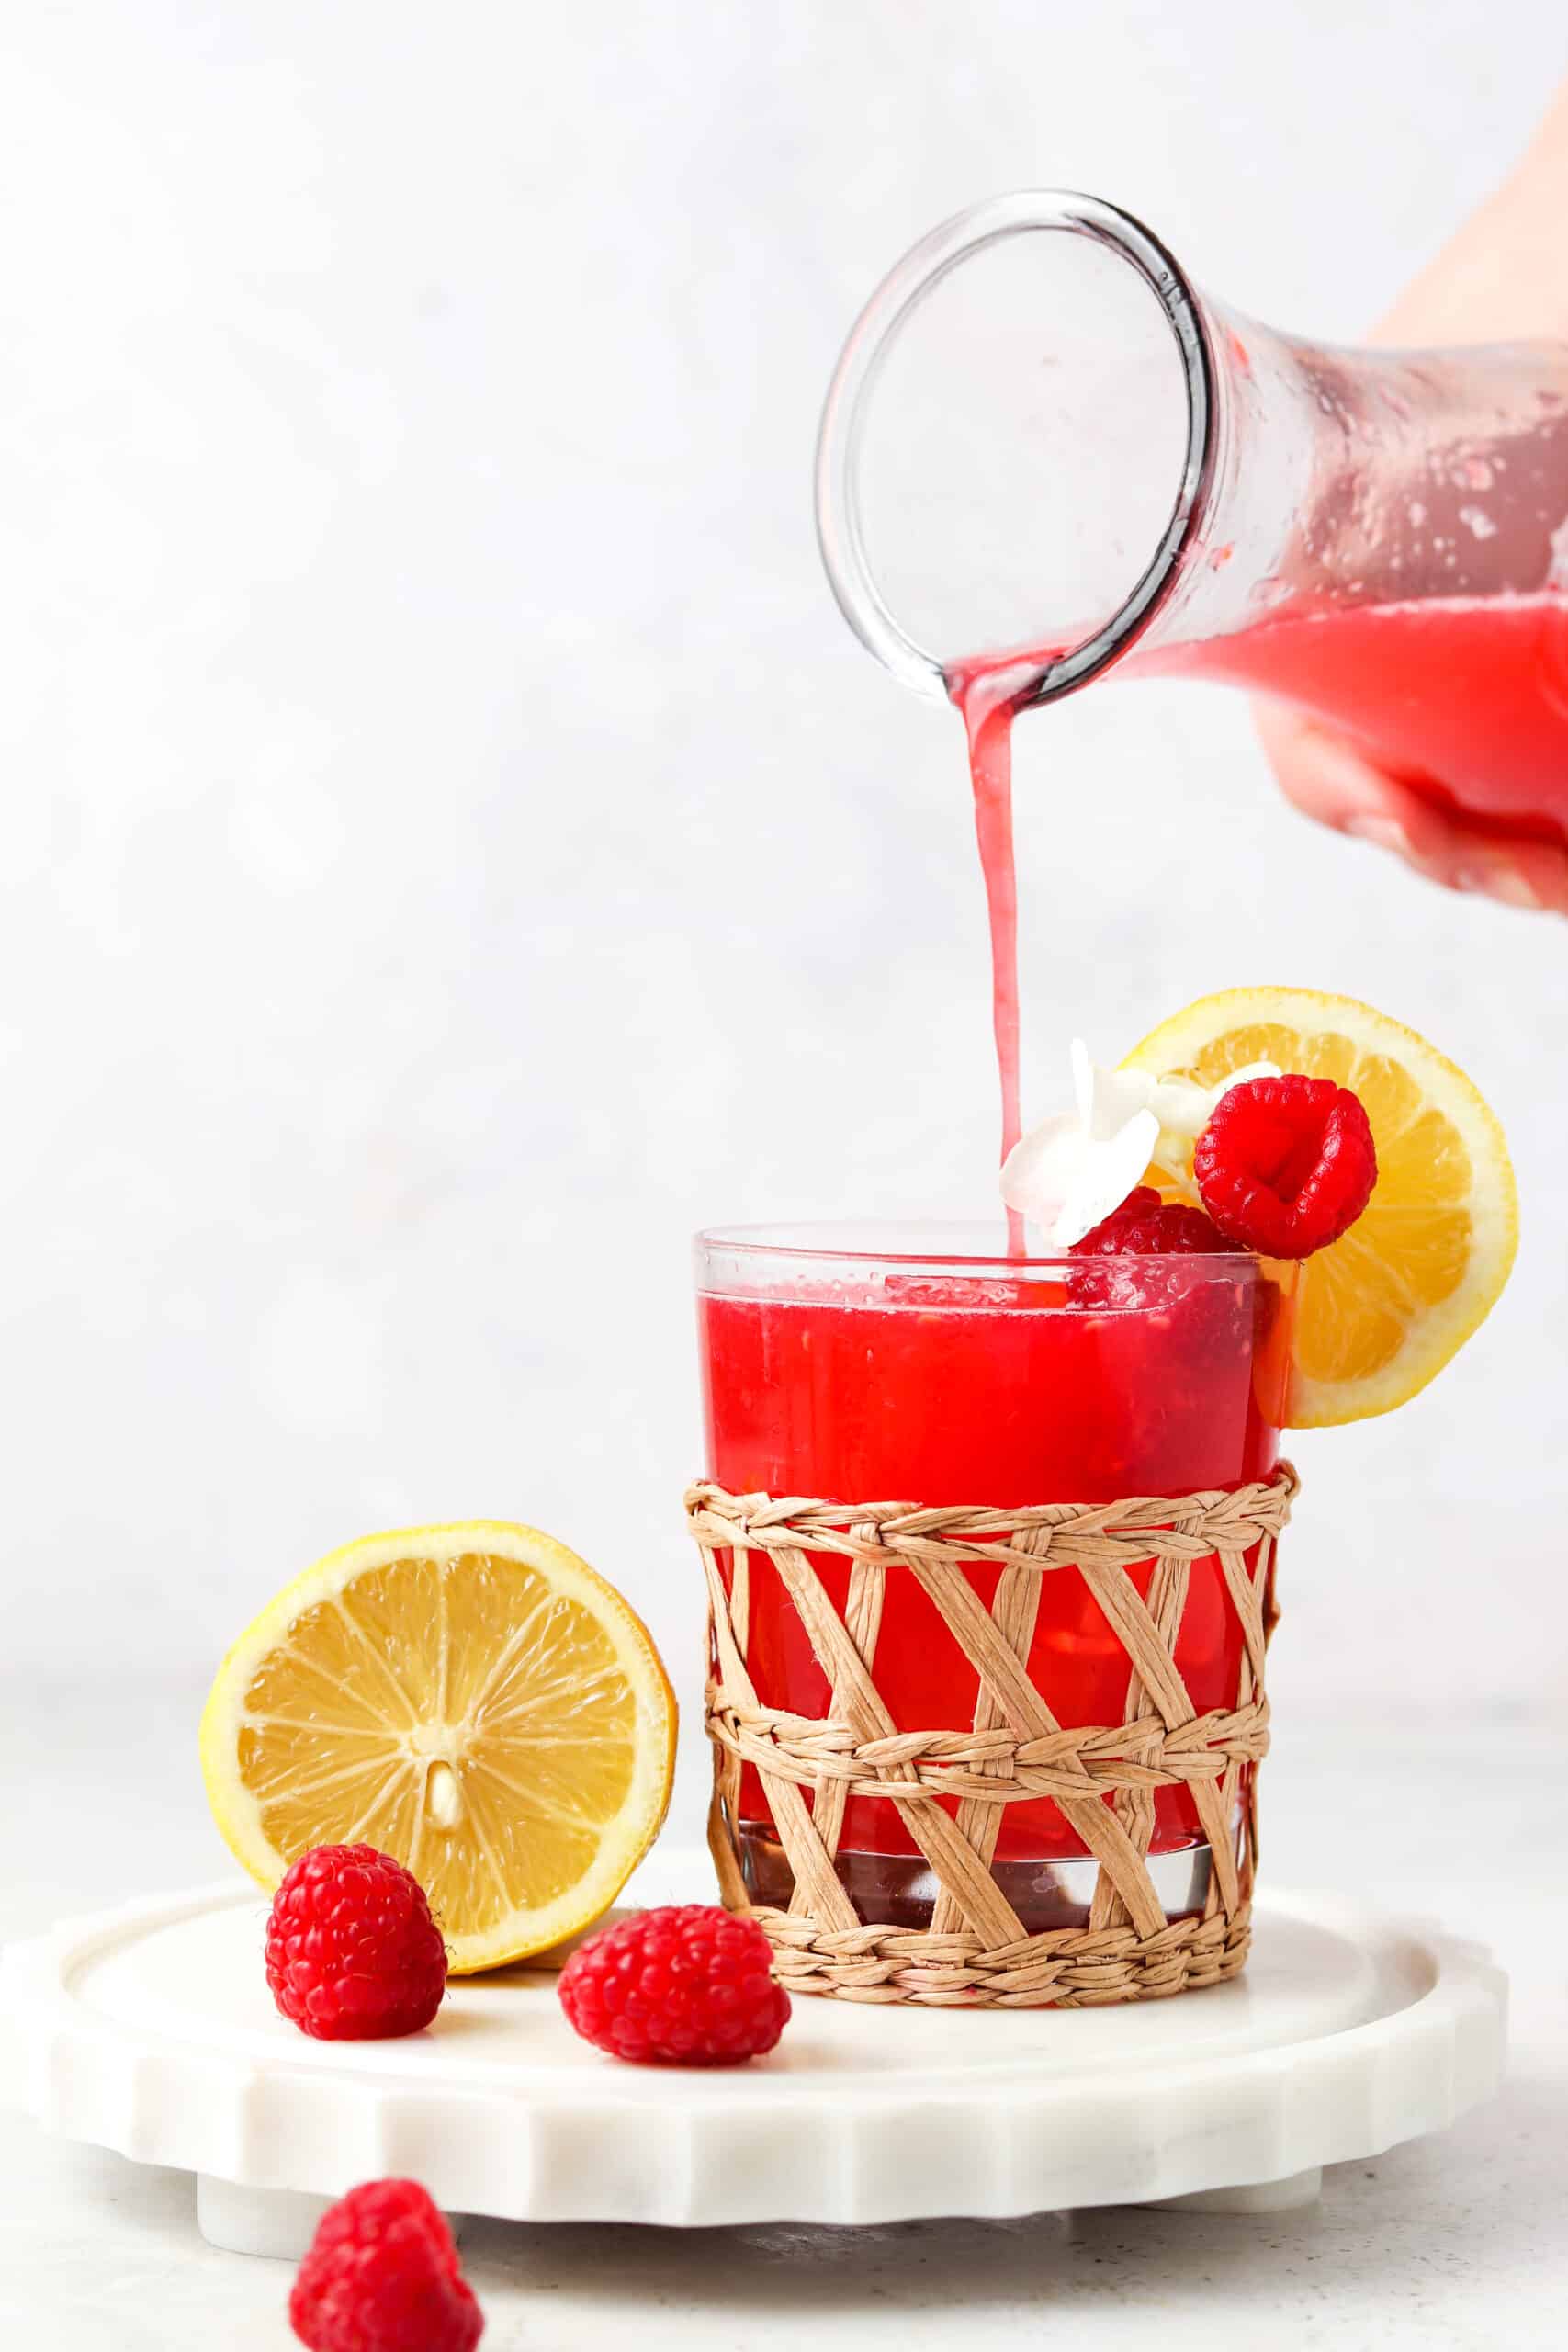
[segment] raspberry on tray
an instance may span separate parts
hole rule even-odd
[[[570,1959],[559,1981],[559,2000],[574,2030],[608,2054],[635,2063],[715,2066],[739,2064],[773,2049],[792,2011],[788,1994],[771,1978],[772,1949],[758,1925],[712,1905],[691,1905],[657,1907],[624,1919],[584,1943]]]
[[[279,2011],[312,2038],[332,2041],[396,2038],[417,2032],[433,2022],[444,1996],[447,1969],[446,1951],[419,1882],[396,1860],[370,1846],[320,1846],[300,1856],[287,1871],[273,1901],[266,1934],[266,1974]]]

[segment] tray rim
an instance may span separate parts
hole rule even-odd
[[[615,2068],[561,2075],[537,2094],[466,2082],[444,2086],[414,2072],[370,2075],[295,2061],[268,2063],[92,2012],[75,1996],[73,1979],[108,1947],[154,1928],[264,1899],[254,1884],[231,1878],[73,1917],[0,1951],[0,2104],[20,2108],[46,2130],[141,2161],[205,2173],[248,2187],[334,2196],[362,2178],[412,2171],[446,2208],[525,2221],[616,2221],[686,2226],[773,2222],[881,2222],[960,2214],[1002,2219],[1055,2208],[1146,2201],[1292,2177],[1446,2128],[1498,2086],[1504,2061],[1506,1981],[1483,1949],[1419,1921],[1337,1897],[1272,1890],[1258,1916],[1300,1917],[1370,1941],[1414,1944],[1430,1963],[1433,1982],[1416,1999],[1371,2020],[1292,2042],[1072,2075],[998,2081],[987,2068],[944,2082],[891,2072],[843,2078],[841,2093],[746,2069],[691,2098],[692,2074],[637,2072],[638,2097],[626,2098]]]

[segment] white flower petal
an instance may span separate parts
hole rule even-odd
[[[1265,1060],[1245,1066],[1212,1088],[1205,1089],[1181,1078],[1172,1077],[1160,1080],[1152,1089],[1150,1102],[1166,1135],[1193,1140],[1202,1132],[1221,1097],[1233,1087],[1260,1078],[1280,1076],[1278,1066]]]
[[[1069,1248],[1120,1206],[1142,1179],[1152,1160],[1184,1169],[1188,1146],[1206,1126],[1215,1103],[1229,1088],[1258,1077],[1279,1075],[1276,1066],[1265,1061],[1250,1064],[1211,1090],[1177,1077],[1157,1080],[1136,1070],[1113,1070],[1093,1063],[1083,1039],[1073,1039],[1069,1053],[1077,1112],[1045,1121],[1024,1135],[1002,1166],[1000,1184],[1003,1202],[1044,1228],[1054,1248]]]
[[[1001,1196],[1007,1206],[1049,1227],[1077,1185],[1087,1146],[1084,1129],[1076,1116],[1068,1113],[1042,1123],[1023,1136],[1003,1163],[1000,1179]]]
[[[1178,1077],[1158,1081],[1152,1089],[1150,1105],[1164,1132],[1194,1139],[1207,1124],[1213,1107],[1210,1091]]]
[[[1136,1110],[1112,1135],[1088,1140],[1082,1151],[1076,1180],[1048,1227],[1053,1247],[1068,1249],[1122,1204],[1144,1176],[1159,1135],[1158,1122],[1152,1110]]]
[[[1087,1123],[1091,1141],[1100,1142],[1115,1136],[1134,1117],[1149,1110],[1156,1090],[1154,1082],[1144,1073],[1115,1071],[1098,1066],[1094,1068],[1091,1104]]]
[[[1095,1069],[1085,1040],[1076,1036],[1069,1045],[1069,1062],[1077,1117],[1086,1133],[1090,1129],[1093,1107]]]

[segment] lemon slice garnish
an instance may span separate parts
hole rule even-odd
[[[1340,1239],[1306,1260],[1301,1267],[1289,1423],[1297,1428],[1342,1423],[1390,1411],[1423,1389],[1478,1327],[1502,1291],[1515,1258],[1517,1236],[1517,1188],[1501,1126],[1470,1078],[1416,1033],[1356,1000],[1303,989],[1236,989],[1200,1000],[1153,1031],[1126,1058],[1125,1067],[1213,1086],[1249,1063],[1268,1059],[1285,1071],[1331,1079],[1359,1095],[1372,1127],[1380,1172],[1366,1213]],[[1169,1189],[1168,1170],[1154,1173]]]

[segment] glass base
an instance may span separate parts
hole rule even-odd
[[[929,1928],[940,1887],[924,1856],[840,1849],[835,1859],[836,1872],[862,1922],[915,1929]],[[1029,1934],[1087,1927],[1100,1864],[1088,1856],[993,1862],[992,1876]],[[1149,1876],[1168,1921],[1202,1913],[1209,1892],[1213,1858],[1208,1842],[1195,1842],[1146,1857]],[[749,1894],[760,1905],[787,1910],[795,1885],[792,1867],[770,1824],[743,1820],[739,1826],[738,1845],[740,1866]]]

